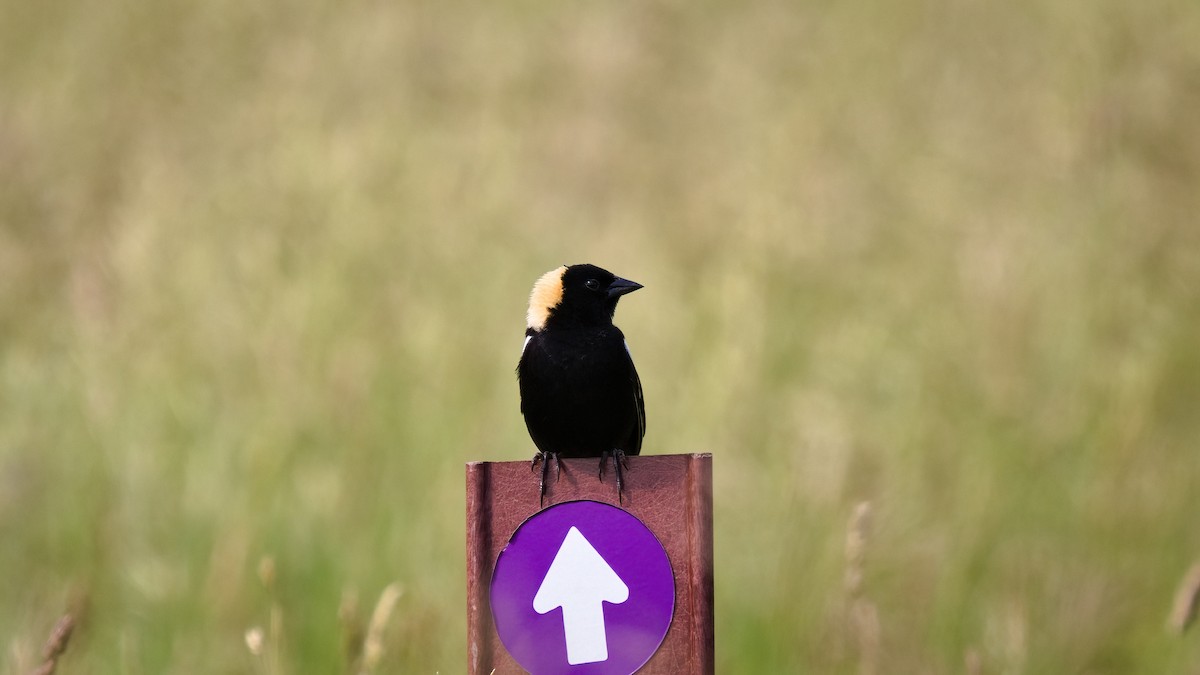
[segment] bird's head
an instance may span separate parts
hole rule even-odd
[[[544,274],[535,284],[531,293],[527,317],[527,327],[535,331],[541,331],[549,325],[564,326],[582,326],[610,324],[619,298],[623,295],[641,289],[642,285],[616,276],[606,270],[590,264],[563,265]]]

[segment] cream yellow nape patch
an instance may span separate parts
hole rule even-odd
[[[544,274],[534,285],[531,293],[527,316],[527,323],[528,327],[538,331],[543,329],[552,309],[560,303],[563,295],[562,276],[567,266],[561,266]]]

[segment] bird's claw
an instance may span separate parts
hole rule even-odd
[[[601,453],[599,469],[599,479],[603,482],[605,467],[610,457],[612,458],[616,476],[616,483],[618,490],[618,495],[619,503],[623,505],[623,495],[624,471],[629,469],[626,453],[620,449],[615,449],[611,451],[605,451]]]
[[[535,470],[538,464],[541,463],[541,470],[539,482],[539,507],[543,506],[546,493],[546,484],[548,476],[550,463],[552,459],[555,465],[555,482],[561,477],[561,465],[558,453],[541,451],[539,450],[531,461],[531,471]]]

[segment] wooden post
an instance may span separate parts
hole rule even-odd
[[[714,673],[712,478],[710,453],[629,457],[623,499],[619,502],[610,464],[603,483],[597,477],[599,458],[561,460],[561,474],[556,481],[552,464],[544,508],[578,500],[590,500],[622,508],[650,530],[665,550],[674,580],[674,613],[662,642],[638,674]],[[467,519],[468,664],[471,675],[516,674],[525,672],[501,642],[490,605],[491,583],[499,555],[522,522],[540,512],[537,473],[532,472],[528,461],[510,462],[473,462],[466,465]],[[562,642],[563,633],[542,637]]]

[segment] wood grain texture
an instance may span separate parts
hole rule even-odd
[[[597,479],[598,458],[563,459],[560,477],[548,484],[546,507],[562,502],[585,499],[619,506],[641,520],[658,538],[670,558],[675,584],[675,611],[670,628],[659,650],[639,672],[646,675],[689,673],[708,674],[714,672],[712,473],[710,453],[630,457],[623,502],[619,504],[611,469],[604,483]],[[473,462],[466,465],[467,533],[468,664],[471,675],[516,674],[524,672],[504,648],[496,632],[489,605],[490,581],[497,557],[519,525],[540,510],[537,475],[531,471],[529,461],[510,462]]]

